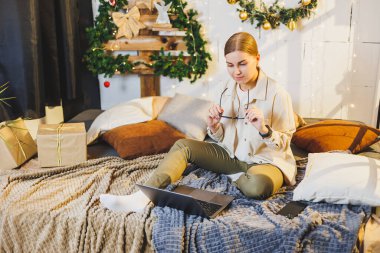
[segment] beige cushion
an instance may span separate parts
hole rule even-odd
[[[167,102],[158,116],[157,120],[161,120],[166,122],[180,131],[190,138],[198,140],[204,140],[207,133],[207,123],[208,111],[212,104],[212,102],[207,100],[197,98],[177,93],[171,100]]]
[[[185,138],[185,135],[162,121],[156,120],[145,122],[125,125],[110,130],[103,134],[103,139],[111,145],[116,150],[120,157],[127,159],[132,159],[141,156],[163,153],[168,151],[175,142],[179,139]]]
[[[378,141],[378,137],[380,133],[380,130],[374,128],[361,123],[343,120],[325,120],[296,129],[298,130],[293,134],[292,141],[296,146],[312,153],[332,151],[335,150],[349,150],[353,153],[357,153],[368,147]]]

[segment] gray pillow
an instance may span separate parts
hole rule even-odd
[[[174,97],[167,102],[158,116],[158,120],[164,121],[177,129],[183,133],[188,137],[198,140],[204,140],[207,133],[207,118],[209,109],[213,103],[212,101],[196,98],[194,97],[176,93]]]

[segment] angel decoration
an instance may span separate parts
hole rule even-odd
[[[160,27],[171,28],[172,26],[167,12],[168,12],[172,3],[170,2],[169,4],[165,5],[166,4],[161,2],[161,4],[155,3],[154,4],[158,12],[158,16],[156,22],[156,24],[154,24],[154,27]]]

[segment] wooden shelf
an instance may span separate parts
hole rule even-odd
[[[151,51],[160,51],[162,47],[166,51],[187,51],[186,43],[183,41],[183,37],[177,36],[167,36],[151,35],[149,36],[139,36],[131,39],[127,39],[111,40],[104,44],[104,48],[107,50],[116,51],[139,51],[143,50],[144,51],[148,50]]]
[[[147,28],[146,29],[152,30],[153,27],[156,22],[158,15],[152,14],[150,15],[141,15],[139,21],[143,23]],[[173,15],[172,15],[168,17],[170,20],[174,20],[178,17]]]
[[[140,35],[131,39],[122,38],[117,40],[111,40],[103,45],[106,51],[137,51],[138,55],[136,56],[129,56],[129,60],[134,63],[141,62],[148,64],[153,64],[150,59],[150,55],[155,54],[162,49],[165,51],[172,52],[173,56],[182,51],[186,54],[187,50],[186,44],[183,38],[186,34],[186,31],[181,31],[176,28],[155,25],[158,15],[150,14],[149,10],[145,8],[141,8],[140,12],[142,13],[140,20],[147,28],[140,30]],[[140,82],[141,96],[153,96],[160,95],[160,76],[154,75],[154,70],[143,64],[136,65],[131,72],[131,73],[140,75]],[[169,16],[170,20],[175,20],[178,16]],[[191,56],[185,56],[185,61],[189,61]],[[117,72],[114,74],[129,74],[127,73],[123,73]]]

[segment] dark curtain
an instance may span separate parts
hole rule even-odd
[[[97,78],[91,75],[86,69],[82,61],[83,54],[88,45],[85,35],[85,28],[92,25],[92,13],[91,0],[0,0],[0,85],[9,81],[9,89],[2,96],[13,96],[17,98],[8,101],[11,107],[0,105],[0,121],[15,118],[19,116],[31,118],[39,118],[44,116],[46,106],[54,106],[63,105],[65,120],[69,119],[84,109],[100,107],[99,88]]]

